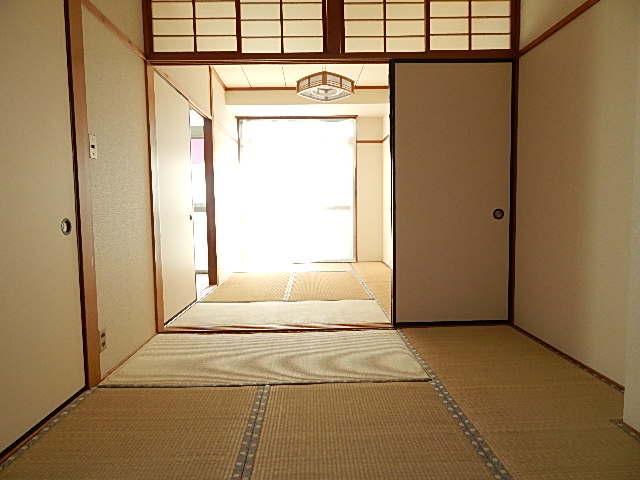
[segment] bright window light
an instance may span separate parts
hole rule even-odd
[[[326,261],[354,261],[354,221],[355,119],[329,119],[245,119],[240,122],[240,162],[243,205],[242,234],[243,264],[257,268],[269,265]]]

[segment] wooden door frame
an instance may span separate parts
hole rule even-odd
[[[64,0],[67,42],[67,59],[68,67],[74,173],[74,180],[76,192],[76,208],[78,244],[80,294],[85,370],[85,388],[93,388],[101,381],[100,350],[94,244],[90,170],[88,116],[86,90],[82,10],[82,0]]]

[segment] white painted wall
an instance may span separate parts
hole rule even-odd
[[[635,55],[637,68],[636,83],[636,121],[635,128],[636,136],[633,183],[633,195],[631,247],[629,297],[629,311],[627,327],[625,391],[624,416],[624,421],[635,429],[640,431],[640,34],[637,39],[637,47]],[[640,31],[640,8],[638,8],[636,18],[637,18],[636,29]]]
[[[145,63],[128,47],[87,10],[83,9],[84,40],[88,119],[89,132],[97,136],[99,158],[90,162],[92,204],[99,325],[107,334],[107,348],[101,355],[101,369],[103,376],[130,355],[155,333],[155,313],[153,259],[145,71]],[[129,12],[129,7],[120,2],[121,11],[114,2],[109,11],[124,16]]]
[[[357,176],[356,180],[357,200],[357,261],[382,261],[382,183],[383,179],[382,170],[382,143],[363,143],[363,141],[371,141],[380,142],[382,138],[382,117],[363,117],[359,116],[356,121],[357,141]]]
[[[521,0],[521,16],[520,47],[524,47],[585,2],[585,0]]]
[[[390,141],[390,123],[389,114],[387,110],[387,114],[382,118],[383,122],[383,137],[385,139],[382,145],[382,261],[389,266],[393,267],[393,249],[392,226],[392,171]]]
[[[140,49],[144,50],[143,17],[142,3],[141,0],[91,0],[94,5],[112,22]]]
[[[195,105],[199,109],[210,116],[211,112],[210,89],[209,67],[205,65],[195,66],[157,66],[156,69],[167,74],[170,78],[173,85],[190,99]]]
[[[638,133],[636,124],[638,4],[635,0],[604,0],[520,59],[520,89],[518,159],[515,316],[516,324],[592,368],[621,383],[625,383],[625,351],[629,293],[630,236],[633,223],[632,212],[635,139]]]
[[[215,187],[216,243],[218,266],[218,282],[221,283],[240,267],[241,256],[240,245],[240,201],[238,197],[239,187],[238,138],[236,118],[228,111],[224,88],[214,76],[212,83],[214,151],[214,179]]]

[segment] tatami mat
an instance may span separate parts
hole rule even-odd
[[[411,328],[402,329],[423,358],[432,368],[516,480],[559,479],[640,479],[640,444],[609,421],[622,417],[623,398],[620,392],[508,326]]]
[[[430,386],[425,383],[396,383],[386,384],[287,386],[272,387],[268,401],[265,418],[251,478],[255,480],[289,479],[322,480],[371,480],[408,479],[469,480],[492,479],[491,475]]]
[[[358,281],[355,275],[351,272],[303,272],[295,274],[295,278],[289,299],[291,301],[322,300],[328,301],[341,300],[365,300],[371,298]]]
[[[342,300],[330,302],[317,301],[287,302],[222,303],[197,303],[174,321],[170,323],[169,327],[214,327],[224,325],[298,325],[303,324],[356,325],[379,323],[389,324],[389,320],[374,300]]]
[[[252,302],[283,301],[291,273],[234,273],[223,283],[201,301],[204,302]]]
[[[1,480],[104,480],[211,479],[230,480],[257,388],[252,387],[217,389],[190,388],[186,389],[97,389],[81,402],[21,455],[0,472]]]
[[[391,282],[391,269],[385,264],[381,262],[358,262],[352,264],[353,268],[357,271],[360,277],[366,282]]]
[[[382,307],[389,315],[391,311],[391,282],[366,282],[368,287]]]
[[[156,336],[138,352],[103,381],[102,386],[154,386],[231,385],[336,382],[426,380],[426,374],[397,333],[392,330],[331,332],[233,334],[161,334]]]

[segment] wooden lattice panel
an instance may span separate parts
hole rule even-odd
[[[509,49],[511,33],[510,0],[344,0],[345,52],[426,52],[430,50],[466,50]]]
[[[344,22],[339,15],[328,15],[331,0],[147,0],[151,4],[153,52],[226,52],[251,55],[258,54],[324,53],[327,45],[343,45],[338,53],[405,52],[425,53],[442,50],[508,50],[511,46],[511,0],[344,0],[339,8],[343,8]]]

